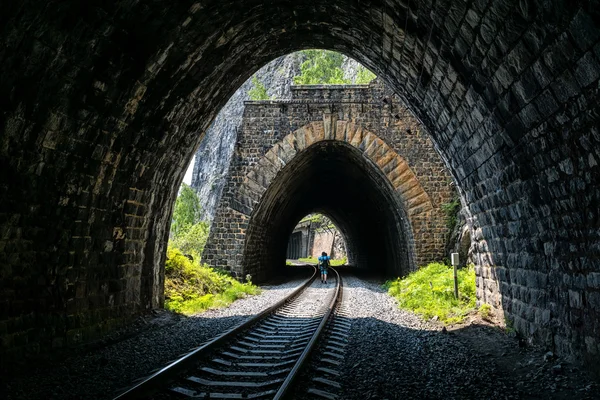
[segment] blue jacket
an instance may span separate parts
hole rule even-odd
[[[320,256],[318,257],[319,265],[322,269],[324,267],[326,268],[329,264],[329,260],[332,258],[329,256]],[[323,265],[323,261],[327,261],[327,264]]]

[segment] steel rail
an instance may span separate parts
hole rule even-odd
[[[329,305],[328,309],[306,347],[300,356],[298,360],[284,381],[272,400],[282,400],[292,385],[294,380],[297,376],[304,363],[310,354],[320,335],[327,323],[340,298],[342,293],[341,289],[342,285],[340,274],[335,269],[331,268],[335,272],[337,279],[337,283],[334,295]]]
[[[312,266],[314,270],[311,277],[289,295],[251,318],[207,342],[191,352],[166,366],[117,396],[112,400],[139,399],[144,398],[155,392],[162,387],[164,383],[180,375],[193,367],[197,363],[197,359],[232,338],[246,328],[256,323],[264,318],[271,313],[296,297],[316,279],[317,273],[315,266]]]

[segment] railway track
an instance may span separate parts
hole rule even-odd
[[[222,399],[283,399],[317,342],[341,296],[341,279],[337,271],[331,268],[336,283],[325,285],[316,281],[317,273],[316,268],[311,278],[289,296],[251,319],[201,346],[168,365],[114,398],[114,400],[154,398],[158,399],[179,398]]]

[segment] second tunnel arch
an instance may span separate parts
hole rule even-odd
[[[283,266],[288,238],[299,219],[310,212],[319,212],[327,215],[337,225],[345,239],[349,260],[353,266],[378,270],[389,275],[400,275],[415,268],[414,236],[405,208],[396,195],[394,188],[377,166],[356,147],[342,140],[321,139],[301,150],[280,169],[256,204],[250,219],[243,250],[242,269],[259,279],[270,274],[274,270]]]
[[[267,233],[277,230],[271,224],[272,219],[256,215],[272,208],[263,204],[264,199],[275,202],[287,201],[284,196],[265,196],[272,183],[279,181],[282,172],[300,155],[317,151],[353,155],[352,162],[366,171],[376,171],[379,176],[365,193],[377,192],[388,193],[379,200],[371,203],[388,204],[396,211],[387,212],[390,227],[399,226],[381,237],[393,238],[394,245],[389,244],[386,251],[392,255],[392,248],[402,249],[406,256],[404,260],[381,262],[388,274],[401,275],[427,262],[441,259],[444,255],[447,236],[447,228],[441,206],[454,196],[451,180],[432,144],[420,125],[399,100],[393,97],[382,101],[380,83],[369,85],[345,85],[333,87],[305,86],[292,87],[292,100],[281,101],[248,102],[225,190],[213,222],[213,227],[203,257],[209,264],[244,275],[249,273],[259,280],[278,263],[283,264],[287,239],[297,221],[311,211],[326,211],[348,237],[357,237],[343,221],[353,219],[336,213],[332,204],[319,210],[315,204],[294,210],[278,232],[286,241],[277,245],[279,256],[264,262],[260,255],[254,255],[246,249],[266,244]],[[349,201],[338,196],[338,204]],[[245,244],[246,237],[255,244]],[[304,191],[311,190],[309,181]],[[330,195],[336,196],[335,189]]]

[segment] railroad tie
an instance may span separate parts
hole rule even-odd
[[[313,382],[333,389],[328,391],[314,388],[314,394],[327,399],[338,399],[333,390],[339,390],[338,384],[332,380],[341,375],[335,369],[343,360],[350,325],[346,319],[336,325],[334,311],[340,299],[341,280],[337,277],[337,284],[329,287],[316,298],[310,287],[317,277],[316,268],[312,277],[308,280],[287,299],[279,302],[265,311],[216,338],[196,348],[149,378],[145,378],[115,399],[146,398],[146,394],[161,391],[165,395],[199,399],[280,399],[285,394],[313,348],[317,348],[316,343],[324,343],[328,346],[321,355],[323,364],[318,371],[324,376]],[[336,340],[319,340],[319,335],[330,336]]]

